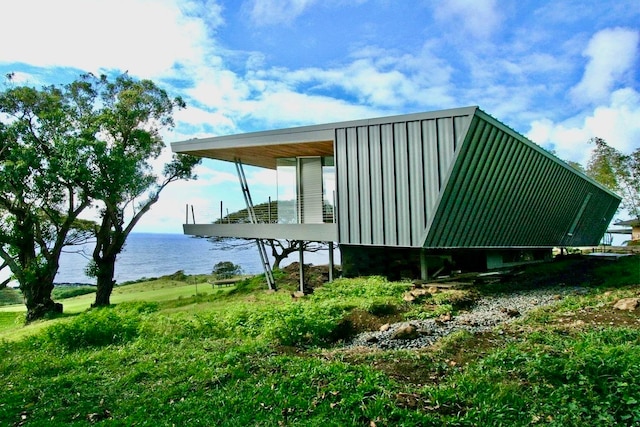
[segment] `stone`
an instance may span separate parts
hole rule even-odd
[[[417,298],[422,296],[429,295],[430,295],[430,292],[428,290],[424,289],[416,289],[409,291],[410,294]]]
[[[379,342],[379,338],[377,336],[373,335],[372,335],[368,337],[367,336],[366,342],[371,343],[375,343]]]
[[[638,306],[640,302],[640,298],[624,298],[619,300],[614,304],[613,308],[620,310],[626,310],[631,311],[635,310]]]
[[[390,328],[390,323],[387,323],[380,326],[379,331],[384,332],[388,331]]]
[[[300,291],[297,291],[291,294],[292,298],[301,298],[305,296],[304,292]]]
[[[451,313],[447,313],[440,315],[436,320],[437,323],[443,323],[451,321],[452,319]]]
[[[431,294],[435,294],[439,292],[439,289],[437,287],[433,286],[432,286],[428,288],[428,292]]]
[[[416,327],[411,324],[402,324],[399,328],[395,330],[391,336],[391,339],[402,340],[406,340],[413,339],[417,338],[419,334]]]
[[[403,300],[410,303],[415,301],[416,299],[414,295],[410,292],[407,292],[403,294]]]
[[[507,316],[512,318],[520,316],[520,312],[516,309],[508,308],[501,308],[501,312],[506,314]]]

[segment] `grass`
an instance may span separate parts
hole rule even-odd
[[[610,307],[618,298],[637,296],[640,291],[640,257],[609,263],[540,265],[517,276],[517,281],[478,288],[477,294],[531,285],[528,281],[545,277],[550,284],[573,276],[590,291],[567,298],[552,307],[538,310],[528,317],[485,334],[455,333],[420,351],[367,351],[341,348],[339,342],[355,330],[375,327],[386,320],[410,317],[413,306],[401,300],[410,284],[388,282],[382,278],[340,279],[301,299],[292,298],[288,289],[269,294],[258,279],[245,280],[234,287],[216,289],[199,282],[197,295],[193,278],[153,280],[119,287],[116,306],[91,311],[72,301],[92,298],[85,295],[64,300],[65,306],[78,307],[66,316],[23,328],[19,311],[0,311],[0,382],[4,385],[0,405],[0,425],[116,425],[325,426],[554,425],[563,426],[640,425],[640,325],[637,312],[617,312]],[[477,295],[449,291],[426,299],[421,310],[460,309]],[[32,327],[33,333],[20,337],[11,334]],[[580,269],[579,274],[566,274],[567,269]]]

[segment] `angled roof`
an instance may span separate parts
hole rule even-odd
[[[276,168],[276,159],[283,158],[314,156],[334,156],[334,148],[335,130],[340,128],[357,127],[402,121],[423,120],[437,117],[443,114],[464,114],[473,111],[478,107],[468,107],[448,110],[356,120],[246,133],[233,135],[191,139],[171,143],[172,150],[177,153],[190,154],[195,156],[226,161],[241,160],[243,164],[274,169]]]

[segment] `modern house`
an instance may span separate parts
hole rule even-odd
[[[317,125],[175,142],[171,145],[174,152],[238,163],[242,175],[242,164],[277,170],[278,176],[295,178],[286,189],[279,190],[278,223],[234,224],[184,224],[184,233],[193,235],[333,242],[340,246],[344,274],[420,275],[424,278],[446,266],[457,269],[486,270],[550,257],[552,247],[598,245],[620,202],[619,197],[475,106],[447,110]]]

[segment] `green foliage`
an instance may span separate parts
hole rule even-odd
[[[19,304],[23,303],[23,299],[21,294],[18,289],[8,288],[2,288],[0,291],[0,306],[4,305],[8,305]]]
[[[630,257],[614,262],[594,263],[593,275],[604,278],[589,293],[566,296],[556,306],[543,309],[546,317],[524,317],[517,323],[488,334],[454,333],[433,347],[418,351],[372,351],[331,348],[347,315],[355,310],[383,314],[402,305],[401,298],[410,285],[377,278],[343,279],[318,289],[314,294],[293,300],[287,292],[267,293],[259,278],[245,281],[244,292],[220,291],[186,310],[163,304],[125,304],[90,311],[75,317],[58,319],[32,339],[15,342],[0,342],[0,383],[4,384],[0,418],[6,424],[19,424],[26,415],[28,425],[86,425],[90,413],[105,418],[97,423],[120,425],[144,425],[151,422],[164,425],[373,425],[521,425],[636,425],[640,423],[640,330],[634,326],[632,314],[619,315],[630,323],[573,329],[556,320],[567,312],[612,315],[609,305],[618,298],[638,294],[633,279],[638,257]],[[453,308],[463,295],[444,291],[428,301],[423,311]],[[0,328],[18,327],[19,313],[0,313]],[[572,274],[575,263],[563,265]],[[96,333],[106,329],[108,336]]]
[[[93,286],[56,286],[52,292],[52,297],[55,299],[63,299],[72,298],[76,296],[84,295],[96,292],[96,288]]]
[[[389,282],[386,278],[379,276],[366,277],[350,279],[339,279],[317,290],[313,295],[313,300],[340,300],[347,301],[357,299],[367,299],[367,300],[384,297],[396,298],[400,298],[404,292],[411,288],[411,284],[395,282]]]
[[[212,273],[216,279],[227,279],[242,274],[242,267],[233,263],[229,261],[221,261],[214,265]]]
[[[89,204],[87,186],[90,180],[88,139],[78,114],[81,108],[67,87],[45,87],[38,89],[26,86],[10,87],[0,93],[0,194],[0,239],[3,243],[0,247],[0,256],[11,269],[22,290],[29,311],[28,320],[45,315],[48,308],[53,308],[50,295],[61,251],[64,246],[82,240],[86,235],[85,223],[77,219],[79,215]]]
[[[559,425],[631,425],[640,422],[640,407],[635,403],[640,391],[640,383],[637,379],[640,372],[640,332],[636,329],[622,329],[592,331],[571,337],[551,331],[537,333],[524,341],[499,348],[481,361],[452,378],[445,387],[430,390],[430,397],[438,401],[454,403],[463,408],[464,416],[457,420],[472,425],[495,424],[497,420],[507,425],[526,425],[530,423],[549,422]]]
[[[157,310],[157,305],[145,303],[135,303],[131,304],[123,304],[114,308],[108,307],[93,309],[67,321],[54,324],[45,330],[44,341],[55,348],[60,347],[70,350],[77,350],[82,348],[121,344],[131,341],[138,335],[141,324],[141,314],[149,313]]]
[[[161,279],[172,280],[174,281],[185,282],[187,281],[188,277],[184,272],[184,270],[179,270],[172,274],[161,277]]]
[[[636,148],[631,154],[625,154],[608,145],[605,140],[596,137],[589,141],[595,145],[591,158],[588,163],[586,171],[588,175],[611,190],[622,194],[622,206],[630,213],[633,218],[640,218],[640,148]]]

